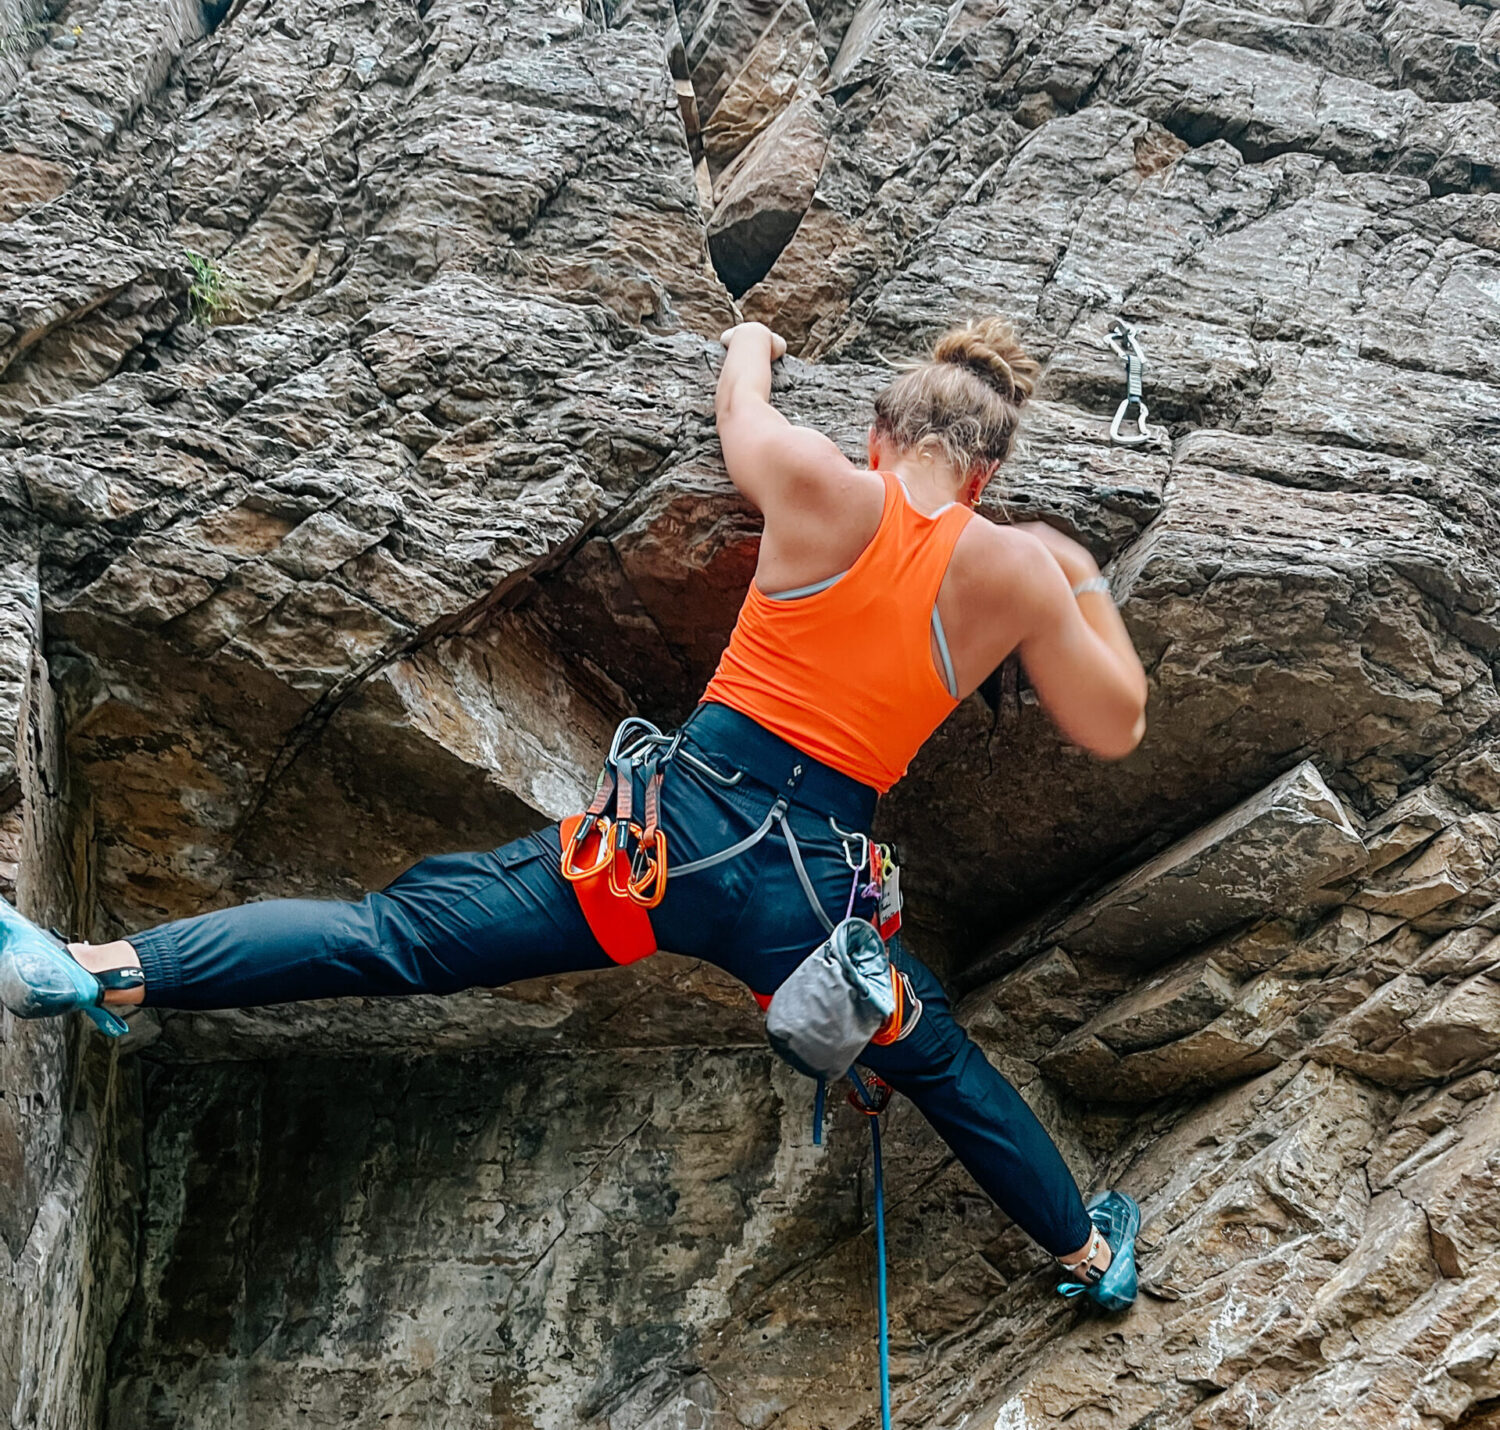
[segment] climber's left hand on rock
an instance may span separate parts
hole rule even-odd
[[[773,361],[784,356],[787,350],[786,340],[760,322],[744,322],[725,330],[721,335],[721,343],[728,349],[736,337],[754,332],[762,334],[770,340],[770,356]]]

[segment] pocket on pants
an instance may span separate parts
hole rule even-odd
[[[554,848],[544,836],[548,831],[538,831],[521,837],[491,851],[490,856],[501,869],[513,869],[548,854],[555,858],[560,857],[560,847]]]

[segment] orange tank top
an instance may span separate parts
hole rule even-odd
[[[933,663],[930,632],[936,632],[946,662],[946,643],[935,604],[953,549],[972,512],[954,503],[929,516],[914,509],[895,475],[881,472],[885,487],[883,510],[874,537],[846,573],[799,593],[768,596],[752,580],[729,643],[702,698],[739,711],[820,761],[885,794],[900,779],[923,742],[957,705],[957,697]]]

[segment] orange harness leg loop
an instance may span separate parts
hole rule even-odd
[[[627,895],[622,897],[613,892],[612,881],[625,890],[631,880],[630,857],[624,849],[615,849],[613,860],[602,859],[598,849],[588,849],[590,842],[601,840],[598,827],[586,833],[574,869],[581,867],[586,873],[570,873],[568,877],[587,923],[608,957],[617,964],[631,964],[657,951],[657,942],[647,909]],[[573,815],[561,822],[560,834],[564,852],[568,851],[586,815]]]

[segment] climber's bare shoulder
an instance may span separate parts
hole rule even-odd
[[[940,605],[952,641],[961,687],[973,688],[1003,660],[1060,619],[1073,614],[1073,600],[1062,571],[1041,540],[1027,531],[977,515],[967,524],[955,548]]]
[[[719,429],[726,465],[736,488],[763,514],[764,526],[756,579],[762,590],[775,591],[810,583],[847,568],[873,537],[883,508],[884,486],[879,474],[855,466],[825,434],[789,423],[768,404],[749,403],[743,411],[720,412]]]

